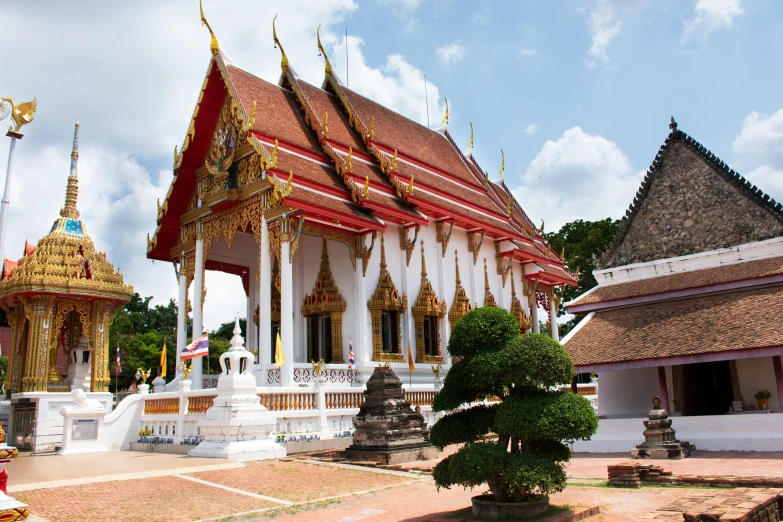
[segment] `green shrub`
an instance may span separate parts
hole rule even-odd
[[[465,443],[464,447],[438,464],[433,475],[437,486],[447,488],[453,485],[472,487],[487,483],[497,501],[517,501],[538,499],[563,489],[566,479],[564,467],[572,454],[566,443],[589,439],[597,429],[597,418],[588,400],[576,394],[556,391],[556,385],[569,383],[573,372],[573,364],[563,347],[548,336],[536,334],[520,335],[514,318],[505,310],[487,306],[468,313],[454,326],[448,351],[463,358],[447,373],[442,390],[435,397],[432,408],[438,411],[455,410],[436,423],[431,432],[431,442],[440,447],[456,443]],[[458,407],[496,396],[501,402],[490,406],[480,405],[464,409]],[[498,442],[483,442],[483,436],[489,433],[498,434]]]

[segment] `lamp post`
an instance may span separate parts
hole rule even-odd
[[[9,197],[11,177],[16,141],[22,138],[23,134],[20,131],[23,126],[33,121],[35,113],[37,109],[37,100],[35,97],[32,101],[16,104],[13,99],[4,97],[0,99],[0,121],[10,114],[15,125],[10,127],[6,135],[11,138],[6,177],[3,196],[0,205],[0,256],[5,257],[4,244],[6,232],[7,214],[10,201]]]

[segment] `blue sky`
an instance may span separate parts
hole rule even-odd
[[[314,35],[318,24],[336,72],[356,90],[418,121],[426,123],[423,75],[427,76],[431,125],[441,122],[446,95],[451,105],[450,132],[463,148],[469,137],[469,121],[475,126],[475,156],[493,178],[499,170],[501,147],[506,157],[506,183],[535,222],[545,219],[548,231],[576,218],[620,217],[629,204],[645,171],[668,133],[668,118],[673,115],[683,129],[778,200],[783,198],[783,71],[781,64],[783,3],[770,0],[555,0],[543,1],[308,0],[283,2],[247,0],[204,0],[206,13],[223,49],[237,65],[274,83],[279,77],[279,51],[272,46],[271,18],[278,13],[278,33],[295,70],[306,80],[320,86],[324,60],[318,56]],[[74,119],[82,120],[80,209],[91,235],[140,292],[162,303],[177,293],[172,267],[145,260],[146,234],[155,230],[155,199],[164,197],[171,178],[171,150],[182,142],[209,59],[209,33],[200,25],[197,0],[140,1],[119,3],[85,0],[75,4],[10,0],[0,5],[5,63],[0,80],[0,95],[25,100],[37,95],[40,109],[17,150],[6,253],[18,258],[25,238],[34,241],[47,232],[62,203]],[[239,278],[211,274],[204,322],[212,329],[242,308]],[[344,30],[348,29],[350,74],[346,79]],[[2,141],[0,164],[5,165],[8,144]]]

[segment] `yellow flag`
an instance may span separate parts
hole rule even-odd
[[[166,356],[166,348],[165,339],[164,341],[160,362],[161,368],[161,372],[160,377],[165,378],[166,376],[166,365],[167,361]]]
[[[413,356],[410,345],[408,347],[408,361],[409,371],[412,373],[415,369],[414,357]]]
[[[279,331],[276,338],[275,359],[275,366],[279,368],[285,363],[285,357]]]

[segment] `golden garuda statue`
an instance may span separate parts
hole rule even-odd
[[[11,116],[16,126],[15,128],[9,128],[9,132],[18,133],[23,126],[32,122],[37,108],[37,99],[35,98],[31,101],[18,104],[15,104],[14,99],[10,97],[2,97],[0,100],[10,103],[11,107]]]

